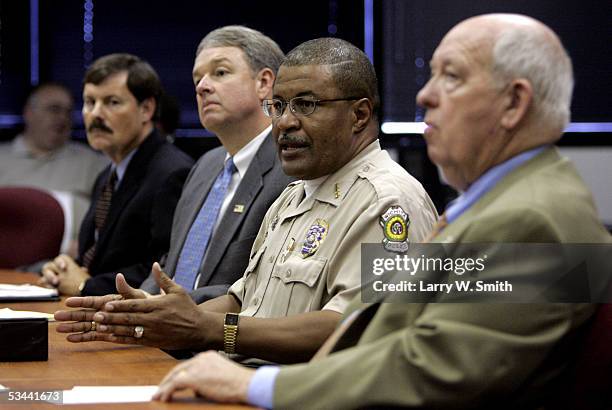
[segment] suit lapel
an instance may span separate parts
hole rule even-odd
[[[214,246],[210,246],[202,265],[200,283],[207,284],[216,268],[247,214],[251,205],[263,187],[263,176],[273,167],[275,158],[274,142],[270,133],[266,138],[258,150],[241,181],[235,194],[225,212],[219,224],[215,233],[211,239],[211,245],[214,241]],[[243,212],[234,212],[235,205],[243,205]]]
[[[104,228],[101,231],[98,240],[95,259],[104,254],[103,250],[107,243],[108,239],[111,235],[119,218],[131,199],[136,193],[145,177],[150,163],[155,153],[163,143],[163,139],[154,131],[140,146],[129,163],[125,173],[118,188],[114,194]]]

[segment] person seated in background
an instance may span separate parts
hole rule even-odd
[[[96,340],[190,350],[222,349],[227,353],[276,362],[297,362],[309,359],[333,330],[350,300],[359,293],[361,243],[387,243],[392,247],[401,247],[423,239],[438,218],[435,209],[423,186],[381,149],[378,139],[378,111],[380,103],[375,70],[364,52],[344,40],[327,38],[304,43],[289,53],[279,68],[271,97],[263,100],[263,110],[272,120],[272,131],[284,173],[299,179],[287,187],[266,213],[256,238],[243,276],[231,286],[227,294],[196,305],[183,288],[164,275],[158,265],[154,265],[155,279],[166,295],[151,298],[119,301],[114,297],[68,299],[67,305],[85,309],[56,312],[56,320],[78,322],[59,324],[57,331],[67,333],[69,342],[83,342]],[[235,57],[222,57],[215,48],[203,50],[195,61],[194,80],[205,102],[209,102],[207,90],[222,86],[210,80],[223,72],[221,83],[227,88],[237,68],[229,63]],[[221,120],[222,108],[211,102],[209,109],[204,103],[206,121]],[[140,290],[131,289],[117,276],[117,287],[125,299],[139,297]],[[380,218],[392,213],[395,217],[394,236]],[[260,81],[271,85],[272,76],[269,72]],[[258,93],[262,98],[270,92],[269,88]]]
[[[558,397],[566,375],[580,347],[584,328],[596,307],[587,303],[475,303],[469,291],[461,293],[450,303],[409,303],[384,299],[379,303],[364,304],[357,297],[345,312],[344,321],[310,363],[283,367],[262,367],[256,371],[242,367],[215,352],[207,352],[180,364],[167,375],[154,398],[168,401],[178,389],[193,389],[202,397],[222,402],[244,402],[264,408],[310,408],[314,409],[397,408],[455,409],[460,408],[543,408],[547,401]],[[434,232],[432,241],[450,245],[462,243],[576,243],[611,244],[610,237],[598,218],[591,194],[571,163],[554,148],[569,120],[573,80],[571,61],[556,34],[542,23],[526,16],[498,14],[473,17],[458,24],[446,35],[433,54],[430,79],[417,95],[417,103],[427,109],[425,137],[429,156],[461,196],[450,205]],[[498,274],[534,285],[543,267],[556,268],[563,258],[558,254],[544,259],[536,252],[500,260],[502,264],[488,265],[477,277],[484,280]],[[284,77],[281,69],[277,89]]]
[[[87,70],[84,78],[82,114],[89,144],[93,149],[101,151],[111,160],[111,164],[98,176],[94,188],[91,205],[82,223],[79,236],[79,254],[76,260],[66,255],[61,255],[43,266],[41,283],[47,286],[56,286],[63,295],[104,295],[115,290],[115,274],[121,271],[132,286],[139,286],[149,273],[151,266],[168,249],[173,215],[184,182],[193,163],[190,157],[166,141],[154,127],[161,84],[156,72],[148,63],[131,54],[112,54],[97,59]]]
[[[23,110],[24,130],[11,142],[0,144],[0,186],[20,186],[37,188],[51,192],[59,201],[68,217],[62,251],[73,257],[77,256],[77,240],[79,227],[89,206],[91,193],[96,177],[108,163],[108,159],[92,150],[84,144],[70,141],[72,126],[73,99],[69,89],[60,83],[48,82],[34,87],[27,97]]]

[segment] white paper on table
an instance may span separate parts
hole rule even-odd
[[[18,285],[10,284],[0,284],[0,298],[4,297],[7,298],[25,298],[23,299],[38,297],[54,297],[59,295],[57,289],[51,289],[33,285],[25,284]]]
[[[153,395],[159,387],[154,385],[152,386],[76,386],[71,390],[63,390],[63,404],[82,404],[105,403],[123,403],[146,402],[151,401]]]
[[[45,313],[41,312],[29,311],[13,310],[10,308],[2,308],[0,311],[0,319],[12,319],[35,318],[45,318],[49,321],[55,321],[53,314]]]

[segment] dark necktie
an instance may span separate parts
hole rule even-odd
[[[113,170],[104,186],[102,191],[96,203],[95,214],[95,226],[98,233],[96,239],[91,247],[87,250],[83,256],[83,265],[87,268],[89,267],[95,255],[97,245],[100,233],[105,224],[111,204],[112,198],[117,180],[116,170]]]
[[[233,160],[230,157],[226,162],[224,168],[215,181],[195,220],[191,226],[179,257],[174,278],[175,282],[189,291],[194,289],[195,281],[201,264],[211,237],[213,229],[230,183],[232,175],[236,170]]]

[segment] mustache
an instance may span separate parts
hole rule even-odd
[[[104,132],[112,134],[113,130],[106,125],[103,121],[99,119],[95,119],[90,125],[87,129],[88,132],[98,129]]]
[[[277,141],[278,144],[309,144],[309,143],[308,139],[299,136],[288,134],[280,134]]]

